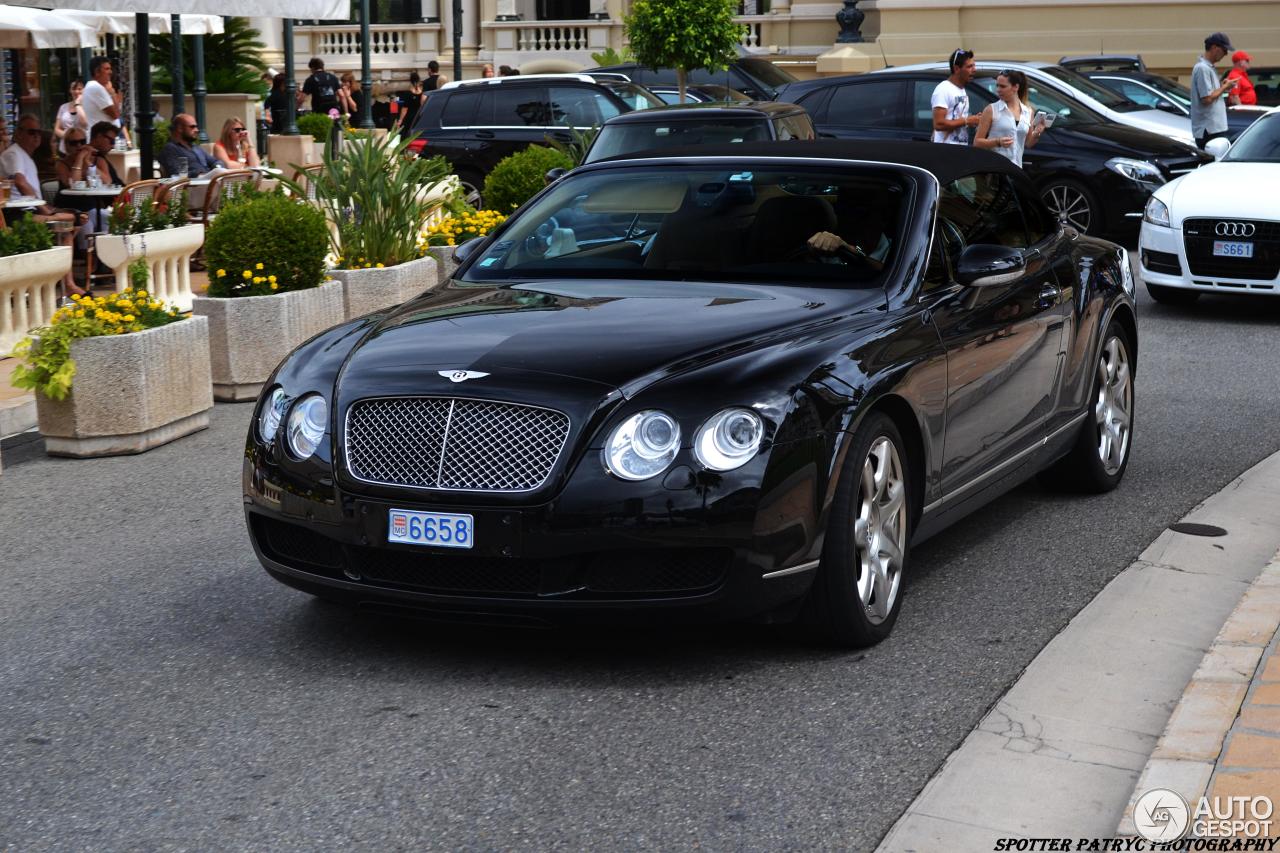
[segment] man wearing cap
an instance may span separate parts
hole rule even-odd
[[[1229,102],[1233,105],[1257,105],[1256,89],[1248,76],[1248,71],[1251,60],[1251,56],[1243,50],[1237,50],[1231,56],[1233,67],[1228,73],[1228,79],[1237,80],[1236,88],[1230,93]]]
[[[1239,81],[1229,78],[1219,85],[1215,64],[1223,59],[1233,49],[1227,36],[1220,32],[1214,32],[1204,40],[1205,51],[1192,69],[1190,117],[1193,135],[1199,147],[1203,150],[1209,140],[1227,135],[1228,126],[1225,100],[1223,96],[1235,88]]]

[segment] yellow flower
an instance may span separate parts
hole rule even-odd
[[[264,280],[260,277],[256,277],[256,275],[252,280],[253,284],[258,284],[262,282]]]
[[[271,275],[267,277],[267,281],[273,284],[277,283],[277,278],[275,275]]]
[[[123,317],[124,322],[129,323],[134,322],[135,318],[132,314],[128,314]]]
[[[79,309],[74,312],[74,316],[77,318],[82,318],[85,316],[85,312],[83,309]]]
[[[377,263],[375,267],[380,269],[385,267],[383,263]]]
[[[147,297],[147,290],[139,290],[135,292],[135,296],[142,297]]]
[[[274,282],[271,282],[270,287],[271,290],[275,290],[278,289],[278,284]]]
[[[252,273],[248,270],[244,270],[241,276],[245,279],[252,279]]]
[[[219,279],[226,276],[226,269],[218,269],[216,275]]]
[[[258,264],[257,262],[255,269],[259,270],[263,270],[264,269],[264,265],[260,262]]]

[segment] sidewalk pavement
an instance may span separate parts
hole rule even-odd
[[[1133,806],[1139,796],[1155,787],[1177,791],[1194,811],[1200,796],[1267,796],[1280,805],[1280,658],[1274,658],[1280,616],[1280,452],[1261,462],[1189,513],[1184,521],[1223,528],[1224,536],[1203,536],[1167,529],[1054,638],[946,761],[882,841],[878,851],[993,851],[1000,839],[1103,839],[1134,836]],[[1280,838],[1280,812],[1276,812],[1270,832]]]

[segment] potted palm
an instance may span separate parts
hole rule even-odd
[[[152,198],[146,198],[137,203],[120,203],[113,208],[109,221],[109,234],[96,237],[95,244],[98,257],[114,271],[118,290],[123,290],[128,279],[127,270],[135,259],[145,257],[148,262],[152,292],[159,298],[188,312],[191,308],[193,295],[190,276],[191,259],[204,243],[204,225],[188,224],[186,194],[182,193],[173,199],[166,209],[155,205]]]
[[[330,245],[324,214],[298,196],[290,197],[277,193],[245,193],[225,205],[208,232],[205,255],[211,279],[205,295],[194,299],[192,313],[209,319],[209,341],[214,398],[223,401],[254,400],[272,371],[291,350],[314,335],[344,320],[341,284],[326,280],[325,259]]]
[[[162,303],[148,291],[149,261],[144,258],[136,260],[128,270],[130,286],[121,292],[99,297],[72,296],[72,304],[57,309],[49,324],[22,341],[14,351],[20,360],[11,377],[15,386],[35,390],[38,428],[45,438],[46,452],[54,456],[89,457],[139,453],[207,427],[212,401],[209,376],[208,323],[205,317],[185,318],[176,307]]]
[[[434,258],[424,257],[419,235],[424,223],[439,204],[438,188],[450,174],[444,158],[417,159],[407,152],[409,140],[391,135],[364,139],[357,145],[346,145],[338,152],[328,151],[322,171],[312,177],[316,201],[334,227],[331,232],[333,266],[330,275],[341,284],[346,318],[359,316],[407,301],[438,283]],[[288,181],[293,191],[305,195],[303,188]]]
[[[49,228],[27,214],[10,228],[0,230],[0,354],[7,353],[32,330],[49,322],[57,306],[57,286],[72,269],[72,250],[70,246],[54,246]]]

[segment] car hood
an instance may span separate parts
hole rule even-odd
[[[1110,151],[1115,148],[1114,154],[1135,157],[1140,159],[1161,158],[1182,159],[1194,156],[1194,152],[1186,145],[1167,136],[1132,126],[1113,123],[1100,122],[1095,124],[1064,126],[1055,125],[1043,138],[1047,142],[1051,137],[1059,139],[1072,137],[1100,144]]]
[[[1170,208],[1171,225],[1178,228],[1186,218],[1280,219],[1280,200],[1273,189],[1280,184],[1280,164],[1223,161],[1207,165],[1159,188],[1155,195]]]
[[[438,386],[440,371],[469,370],[497,376],[518,374],[568,378],[602,389],[619,389],[629,397],[649,383],[767,343],[846,314],[883,304],[886,297],[881,289],[855,290],[685,282],[568,280],[487,287],[453,284],[400,306],[369,329],[347,358],[341,381],[376,384],[379,375],[402,387],[420,380]]]
[[[1194,139],[1191,129],[1189,117],[1176,115],[1160,110],[1147,109],[1128,112],[1112,111],[1113,116],[1120,122],[1172,138],[1185,143],[1193,143]]]

